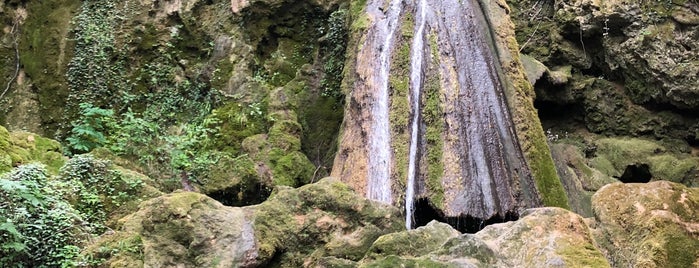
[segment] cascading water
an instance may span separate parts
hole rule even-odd
[[[373,120],[371,129],[373,137],[370,139],[369,150],[369,168],[367,191],[368,198],[386,203],[392,203],[391,184],[391,149],[390,145],[391,139],[389,124],[389,106],[388,79],[390,68],[390,60],[395,32],[398,27],[398,21],[402,8],[402,0],[392,0],[389,9],[382,20],[377,23],[377,28],[376,35],[385,37],[380,48],[379,67],[379,71],[377,75],[377,86],[376,99],[372,107]],[[378,6],[384,1],[374,1],[370,7],[381,12],[381,6]]]
[[[418,14],[415,34],[413,40],[411,48],[411,68],[410,79],[412,115],[411,130],[409,153],[408,176],[407,180],[405,200],[406,222],[406,229],[411,229],[412,227],[415,187],[415,178],[417,175],[417,158],[419,127],[419,120],[421,111],[420,106],[420,97],[422,89],[424,46],[424,42],[425,36],[424,31],[426,22],[427,10],[427,0],[418,0],[417,13]]]
[[[366,30],[356,38],[355,57],[345,79],[350,85],[340,144],[336,156],[332,174],[371,199],[400,206],[399,196],[405,198],[406,229],[426,221],[422,216],[478,222],[496,222],[515,217],[522,208],[539,206],[541,200],[519,144],[507,106],[506,92],[498,72],[498,58],[489,42],[493,40],[481,6],[476,0],[390,0],[367,0],[366,17],[359,18],[358,24]]]

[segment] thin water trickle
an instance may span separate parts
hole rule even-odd
[[[421,112],[420,105],[420,97],[422,88],[424,48],[424,30],[426,22],[427,8],[426,0],[418,0],[417,15],[418,15],[415,34],[413,39],[411,53],[411,75],[410,75],[412,115],[411,134],[409,153],[408,178],[407,179],[405,203],[406,213],[406,229],[411,229],[412,225],[414,205],[415,183],[415,178],[417,175],[417,149],[419,130],[419,116]]]
[[[391,139],[389,125],[389,106],[388,79],[390,68],[390,57],[395,33],[398,26],[398,21],[402,8],[402,0],[392,0],[389,9],[382,20],[377,22],[377,34],[383,35],[383,42],[380,48],[379,62],[380,66],[378,75],[376,99],[372,108],[372,113],[373,117],[372,128],[373,137],[370,139],[369,174],[367,189],[367,197],[371,199],[387,203],[392,203],[391,184],[390,180],[391,168],[391,152],[390,145]],[[380,10],[379,6],[374,7]]]

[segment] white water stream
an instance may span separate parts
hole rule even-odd
[[[386,203],[392,203],[391,186],[391,159],[389,113],[389,96],[388,92],[389,82],[390,61],[395,32],[399,25],[398,21],[402,8],[402,0],[392,0],[389,8],[383,19],[377,23],[377,34],[384,37],[380,50],[379,62],[380,66],[377,78],[377,90],[375,103],[372,106],[372,112],[373,118],[372,129],[373,137],[370,139],[369,172],[367,191],[368,198]],[[381,9],[377,5],[375,9]]]
[[[422,89],[422,77],[424,50],[424,30],[426,22],[427,8],[426,0],[418,0],[416,29],[411,48],[411,69],[410,80],[412,113],[411,135],[409,152],[408,176],[407,180],[405,200],[406,216],[406,229],[412,228],[414,206],[415,184],[415,178],[417,175],[417,153],[419,129],[419,116],[421,112],[420,105],[420,97]]]

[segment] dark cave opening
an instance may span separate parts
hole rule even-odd
[[[653,175],[650,173],[650,169],[649,164],[637,163],[627,166],[622,175],[618,178],[621,182],[626,183],[645,183],[649,182]]]
[[[246,187],[240,185],[209,193],[207,195],[212,198],[227,206],[245,206],[259,204],[267,200],[272,191],[272,188],[261,184],[255,184],[255,185]]]
[[[695,147],[699,147],[699,136],[693,135],[687,135],[689,136],[685,137],[685,140],[690,146]]]
[[[584,125],[584,110],[581,104],[577,103],[560,103],[551,101],[539,100],[535,100],[534,105],[538,112],[538,115],[544,129],[554,129],[561,130],[561,126],[566,126],[569,128],[575,128]]]
[[[507,212],[504,216],[498,215],[485,219],[476,218],[469,215],[462,217],[447,217],[433,207],[427,199],[421,198],[416,201],[414,206],[415,210],[413,215],[414,221],[412,228],[424,226],[433,220],[449,224],[450,225],[461,233],[475,233],[492,224],[518,220],[518,214],[514,212]]]

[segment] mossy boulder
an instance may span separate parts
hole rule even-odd
[[[589,228],[582,217],[560,208],[551,207],[531,209],[524,212],[522,218],[516,221],[491,225],[476,234],[459,234],[445,224],[434,223],[419,229],[390,234],[377,239],[365,258],[361,263],[361,267],[388,267],[390,262],[405,264],[409,267],[573,267],[611,267],[604,256],[596,247]],[[395,241],[391,238],[402,238]],[[427,241],[422,244],[424,237]]]
[[[0,173],[9,171],[13,167],[32,162],[40,162],[46,165],[47,171],[51,174],[56,174],[58,170],[64,163],[66,159],[62,154],[62,147],[57,141],[42,137],[33,133],[25,132],[8,132],[6,128],[0,126]]]
[[[691,154],[668,150],[663,143],[644,139],[630,138],[603,138],[595,142],[597,156],[590,160],[591,166],[602,172],[606,175],[618,178],[624,181],[640,181],[642,176],[646,177],[645,181],[654,180],[665,180],[682,183],[691,186],[699,184],[699,158],[689,155]],[[635,173],[634,169],[642,169]]]
[[[95,257],[99,256],[105,259],[103,266],[114,267],[125,264],[134,264],[138,266],[176,266],[183,265],[189,267],[229,267],[233,265],[242,266],[254,262],[255,256],[255,238],[251,222],[242,208],[224,206],[207,196],[192,192],[178,192],[151,199],[141,204],[139,211],[126,217],[121,220],[121,228],[115,233],[102,235],[95,245],[88,248],[84,255]],[[130,241],[127,248],[134,248],[138,255],[129,250],[120,249],[122,243]],[[104,248],[116,248],[116,250],[102,252]]]
[[[314,175],[315,167],[303,153],[296,151],[282,157],[278,160],[277,160],[272,173],[275,186],[276,185],[283,185],[295,187],[309,183],[313,176]]]
[[[402,229],[402,221],[396,208],[360,197],[346,185],[334,178],[325,178],[318,182],[295,189],[281,188],[266,201],[254,208],[254,225],[259,248],[258,260],[269,265],[280,265],[284,267],[296,267],[318,261],[323,257],[332,257],[357,261],[370,248],[372,241],[382,235]]]
[[[599,190],[592,198],[592,203],[597,224],[597,229],[594,233],[595,238],[612,265],[616,267],[695,267],[699,262],[699,233],[697,229],[699,222],[699,189],[686,187],[680,184],[664,181],[658,181],[645,184],[627,184],[617,183],[608,185]]]
[[[217,161],[210,166],[198,183],[199,189],[202,193],[214,198],[225,205],[238,206],[257,204],[265,200],[269,195],[272,189],[270,185],[263,180],[264,176],[258,173],[258,165],[246,154],[235,157],[224,155],[220,156]]]
[[[380,237],[373,243],[366,255],[364,261],[373,260],[377,260],[392,255],[404,257],[418,257],[427,254],[440,248],[446,241],[461,234],[453,228],[449,224],[433,221],[424,226],[416,229],[400,232],[388,234]]]
[[[402,229],[398,209],[362,198],[341,182],[328,178],[315,183],[298,188],[281,187],[266,201],[258,205],[243,207],[228,207],[207,196],[192,192],[177,192],[165,195],[143,202],[138,211],[121,219],[116,232],[103,234],[97,242],[89,247],[82,255],[104,259],[103,266],[116,267],[125,264],[132,264],[136,266],[238,267],[268,266],[297,267],[314,263],[326,263],[351,264],[361,258],[378,236]]]
[[[566,210],[558,208],[539,208],[526,211],[521,219],[517,221],[488,226],[475,235],[481,239],[503,258],[506,264],[510,262],[512,266],[531,267],[545,267],[553,264],[568,267],[609,267],[607,261],[595,245],[589,228],[582,217]]]

